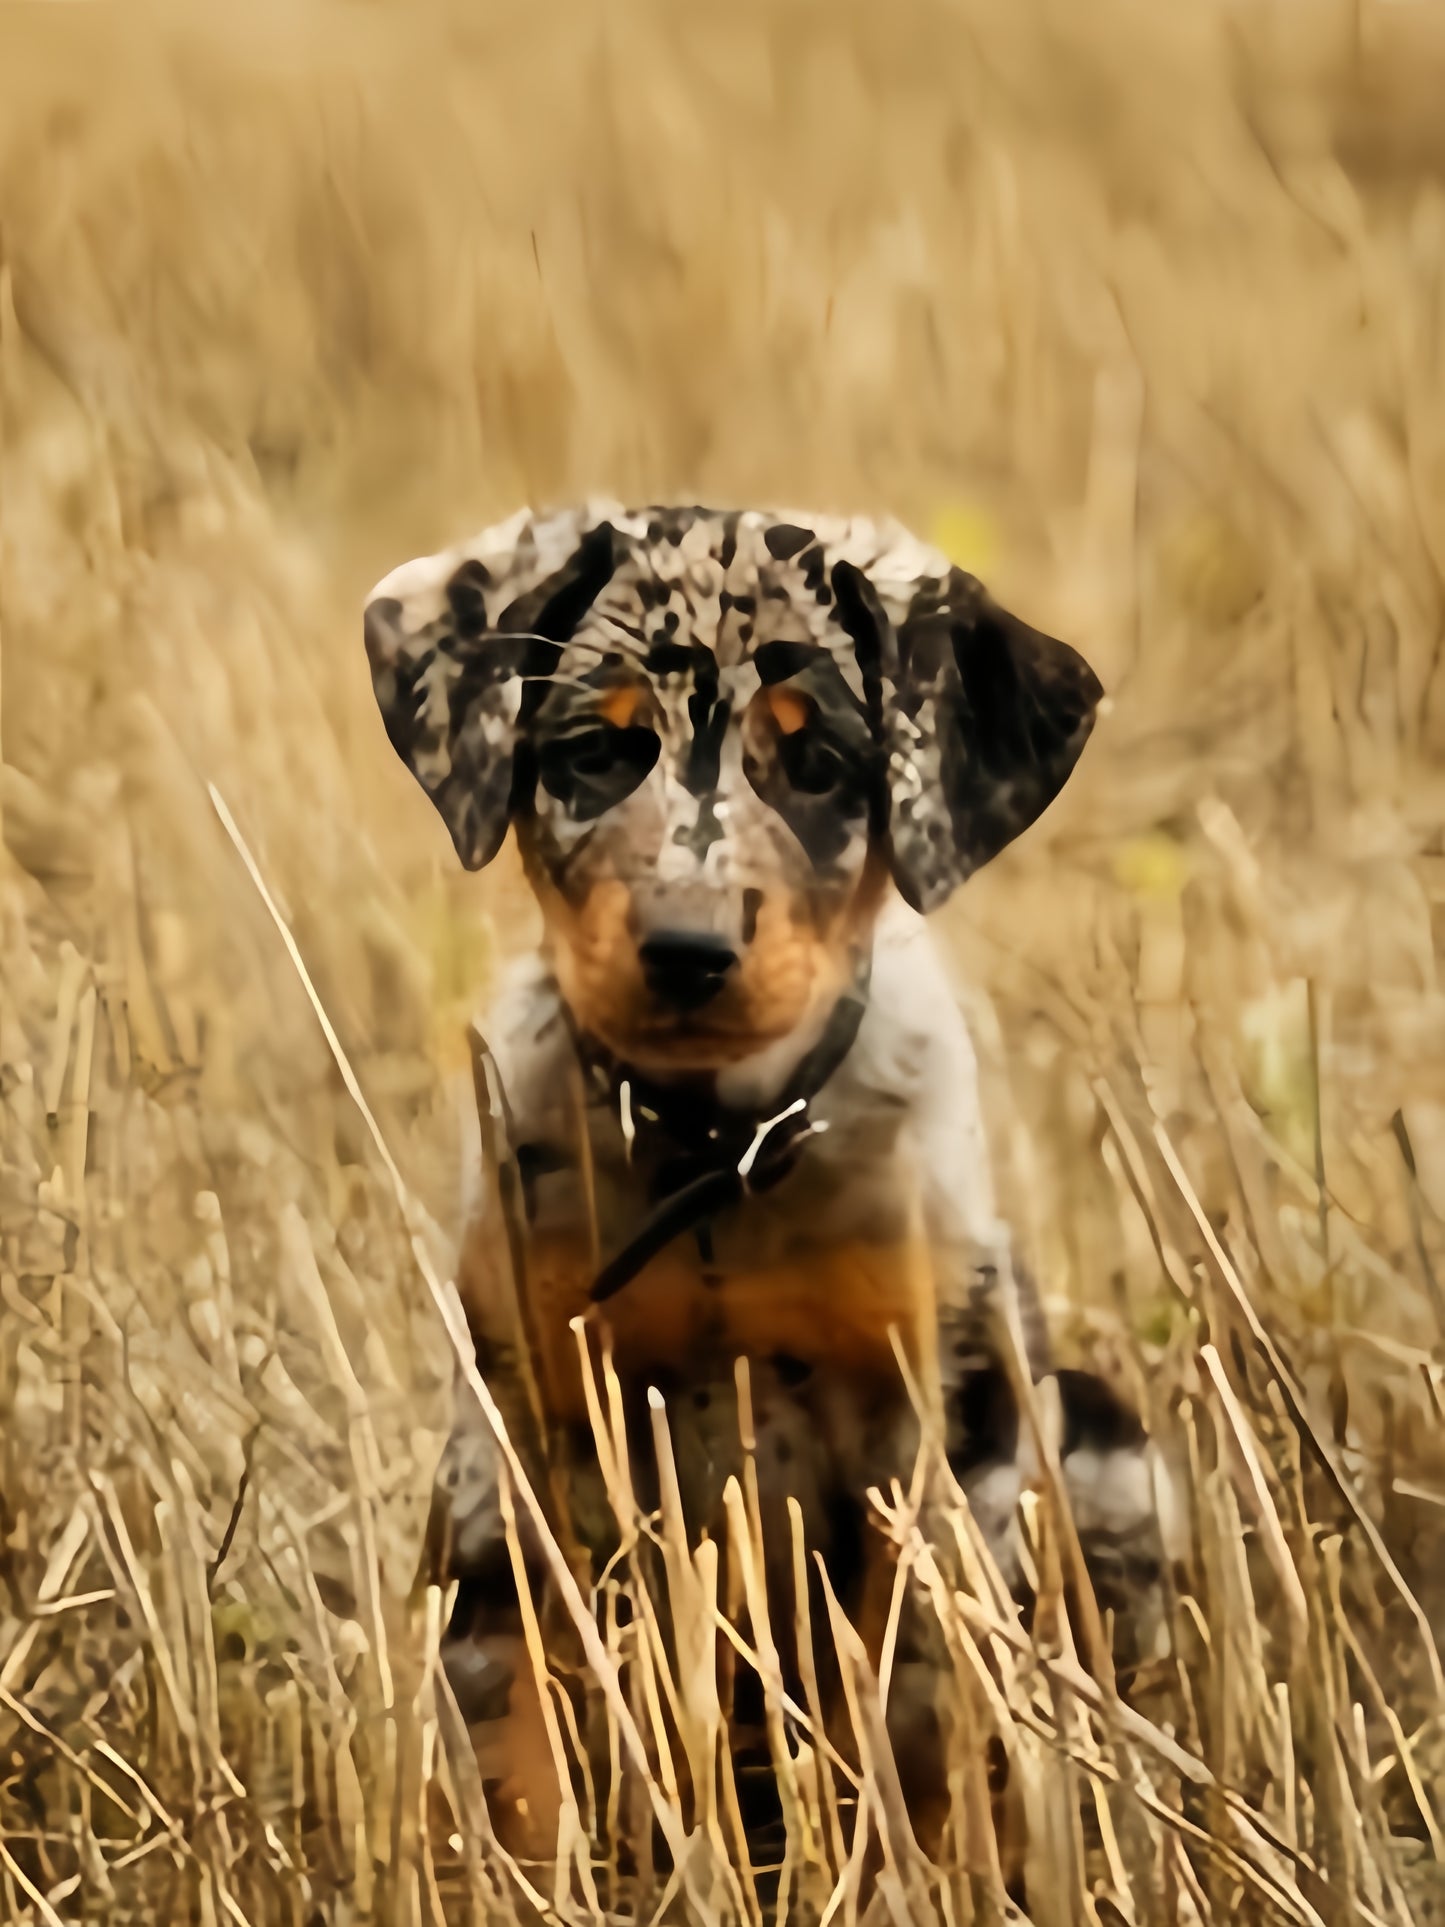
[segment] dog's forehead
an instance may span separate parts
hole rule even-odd
[[[827,650],[859,698],[863,692],[854,646],[834,607],[832,572],[839,562],[851,562],[874,580],[888,615],[902,616],[924,579],[948,572],[946,560],[932,555],[896,524],[785,512],[655,509],[612,516],[618,551],[615,572],[593,606],[597,622],[617,621],[645,646],[648,669],[682,667],[677,645],[712,656],[722,687],[742,692],[758,680],[753,664],[768,644],[789,643]]]
[[[756,657],[771,642],[825,649],[853,681],[857,673],[846,637],[836,622],[829,583],[830,558],[814,530],[803,524],[750,515],[685,517],[656,514],[618,526],[617,561],[612,577],[597,598],[584,632],[616,624],[641,651],[641,663],[651,678],[672,686],[709,680],[724,693],[740,697],[757,684]]]
[[[693,686],[700,669],[724,694],[741,695],[757,683],[756,654],[769,643],[794,643],[828,650],[857,696],[863,693],[854,650],[833,606],[832,571],[842,561],[866,574],[889,620],[900,622],[919,596],[950,573],[947,559],[891,520],[760,509],[720,509],[673,505],[630,506],[594,497],[569,509],[537,512],[522,510],[452,549],[402,566],[378,584],[370,599],[385,597],[400,605],[402,627],[414,636],[447,618],[449,585],[463,566],[485,598],[488,623],[499,623],[508,609],[572,564],[587,537],[606,523],[613,531],[613,567],[576,627],[576,638],[643,670],[653,682],[673,692]]]

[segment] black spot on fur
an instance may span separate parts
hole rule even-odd
[[[719,679],[717,661],[710,651],[697,651],[694,670],[695,684],[688,706],[693,735],[683,775],[683,783],[691,795],[702,796],[716,789],[719,779],[723,744],[731,713],[731,704],[718,696]]]
[[[700,801],[696,819],[691,826],[680,825],[674,833],[674,843],[688,849],[700,864],[713,844],[723,839],[725,832],[716,814],[716,798],[712,795],[704,795]]]
[[[776,560],[785,561],[797,555],[810,544],[817,540],[814,531],[781,522],[764,531],[764,542],[768,551]]]
[[[784,640],[776,640],[762,645],[754,654],[753,663],[763,684],[769,686],[782,682],[798,674],[819,656],[820,651],[813,644]]]
[[[604,522],[584,536],[569,561],[551,577],[512,603],[499,618],[496,627],[501,633],[528,634],[559,645],[569,641],[615,572],[615,530]],[[549,667],[532,669],[532,674],[550,674],[556,669],[555,655]]]
[[[661,677],[688,673],[694,668],[694,651],[689,646],[664,639],[660,639],[652,643],[645,660],[645,666],[650,674]]]
[[[448,581],[445,592],[459,636],[471,639],[482,634],[488,625],[484,592],[491,582],[490,573],[478,559],[468,559],[461,564]]]
[[[1063,1418],[1062,1457],[1084,1446],[1103,1452],[1143,1448],[1147,1437],[1143,1423],[1105,1380],[1090,1372],[1063,1368],[1057,1375]]]
[[[896,653],[890,624],[870,581],[856,566],[841,561],[832,572],[838,620],[851,641],[864,690],[864,705],[874,742],[881,742],[884,731],[884,675],[891,667]],[[880,837],[886,830],[890,809],[886,764],[880,759],[873,774],[869,799],[870,833]]]
[[[949,1464],[958,1477],[979,1466],[996,1461],[1008,1461],[1017,1454],[1020,1420],[1016,1397],[1005,1373],[994,1366],[966,1372],[948,1396]]]
[[[805,1382],[811,1374],[812,1368],[807,1362],[787,1353],[777,1353],[772,1356],[771,1363],[774,1371],[782,1384],[792,1390]]]

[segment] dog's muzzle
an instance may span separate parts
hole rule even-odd
[[[639,956],[649,992],[660,1002],[685,1013],[701,1009],[719,994],[738,961],[737,953],[723,938],[711,933],[679,929],[663,930],[650,935],[639,946]]]

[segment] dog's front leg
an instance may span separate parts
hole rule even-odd
[[[536,1523],[517,1498],[503,1505],[503,1457],[490,1423],[458,1372],[452,1429],[438,1469],[423,1561],[426,1582],[457,1588],[442,1644],[441,1662],[473,1741],[493,1826],[505,1848],[526,1858],[543,1858],[555,1852],[567,1765],[558,1761],[558,1726],[542,1696],[552,1690],[541,1674],[542,1654],[556,1655],[558,1607]],[[549,1432],[549,1375],[571,1334],[565,1328],[544,1356],[517,1281],[493,1190],[474,1210],[459,1259],[457,1283],[478,1363],[561,1547],[581,1574],[565,1465]],[[574,1290],[585,1290],[588,1253],[579,1247]],[[537,1286],[529,1271],[524,1287]]]
[[[980,1349],[978,1323],[969,1320],[964,1335],[944,1344],[945,1420],[948,1462],[1005,1582],[1022,1601],[1030,1596],[1020,1538],[1019,1501],[1024,1490],[1043,1479],[1041,1448],[1052,1458],[1095,1603],[1114,1623],[1113,1662],[1127,1668],[1151,1656],[1163,1635],[1165,1538],[1156,1500],[1158,1456],[1137,1414],[1102,1376],[1087,1370],[1057,1368],[1044,1345],[1021,1365],[1000,1316],[994,1327],[1000,1339],[991,1353]],[[1036,1307],[1038,1294],[1027,1273],[1018,1270],[1013,1288]],[[1074,1576],[1066,1556],[1061,1578],[1070,1587]]]
[[[524,1618],[523,1589],[534,1612],[545,1598],[547,1582],[540,1549],[524,1517],[509,1532],[502,1505],[500,1452],[484,1415],[466,1387],[459,1382],[456,1418],[439,1468],[428,1535],[429,1576],[435,1583],[456,1584],[456,1596],[439,1657],[471,1737],[493,1826],[504,1848],[524,1858],[541,1858],[556,1850],[562,1793]]]
[[[1025,1591],[1017,1512],[1021,1492],[1041,1477],[1041,1455],[1057,1464],[1091,1582],[1124,1634],[1119,1657],[1152,1643],[1159,1618],[1161,1553],[1154,1501],[1152,1450],[1137,1417],[1099,1376],[1083,1371],[1056,1372],[1042,1300],[1030,1272],[1013,1256],[1008,1230],[997,1214],[974,1048],[957,1006],[934,984],[935,1045],[913,1099],[910,1130],[918,1155],[925,1221],[935,1255],[947,1456],[1004,1579],[1020,1596]],[[914,965],[920,982],[933,984],[934,963]]]

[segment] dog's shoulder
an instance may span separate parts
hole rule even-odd
[[[556,979],[540,954],[523,955],[506,968],[477,1026],[495,1061],[515,1131],[524,1137],[545,1131],[552,1113],[563,1110],[569,1100],[567,1073],[576,1053]]]
[[[894,895],[880,914],[874,941],[867,1007],[855,1045],[839,1070],[839,1090],[850,1102],[912,1105],[926,1095],[935,1078],[939,1050],[972,1054],[967,1028],[926,920]]]
[[[494,1096],[504,1112],[499,1120],[507,1147],[566,1140],[569,1132],[568,1107],[572,1101],[571,1068],[575,1055],[557,984],[540,956],[528,953],[507,966],[474,1021],[474,1033],[492,1062]],[[474,1076],[470,1070],[452,1076],[449,1090],[459,1143],[460,1192],[453,1205],[457,1237],[485,1216],[492,1202]]]
[[[861,1125],[892,1115],[906,1135],[918,1170],[925,1212],[935,1235],[946,1241],[989,1246],[1004,1236],[997,1222],[990,1152],[983,1116],[976,1052],[964,1012],[928,921],[896,898],[885,910],[878,926],[868,1007],[856,1043],[814,1109],[836,1131],[846,1134],[853,1119]]]

